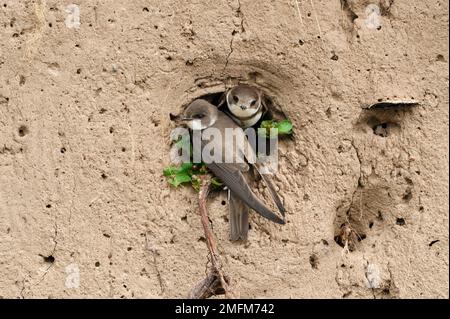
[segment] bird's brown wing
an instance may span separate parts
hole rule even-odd
[[[278,224],[285,224],[285,221],[275,214],[257,198],[251,190],[241,171],[233,164],[221,163],[207,163],[206,165],[216,176],[220,178],[229,189],[246,204],[262,216]]]
[[[245,137],[245,141],[243,149],[242,148],[243,155],[256,171],[261,178],[264,183],[267,186],[273,201],[284,218],[286,210],[276,190],[269,174],[265,174],[261,173],[262,164],[258,163],[256,160],[257,158],[253,147]]]
[[[271,195],[272,199],[276,205],[283,217],[285,216],[286,210],[276,190],[271,177],[270,174],[262,174],[259,169],[257,164],[252,166],[256,169],[256,170],[261,178],[261,179],[267,187]]]

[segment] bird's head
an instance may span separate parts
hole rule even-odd
[[[188,127],[193,130],[202,130],[207,128],[211,126],[216,122],[218,115],[218,111],[216,107],[205,100],[201,99],[197,99],[187,106],[180,119],[181,121],[185,122]]]
[[[228,107],[231,113],[238,118],[242,119],[251,117],[258,112],[261,106],[261,92],[257,89],[248,85],[240,84],[229,91],[226,98]]]

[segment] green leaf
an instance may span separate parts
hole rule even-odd
[[[280,122],[276,125],[276,128],[278,128],[278,133],[279,135],[288,134],[292,134],[292,132],[293,124],[288,120],[284,120]]]
[[[180,168],[179,168],[177,173],[186,173],[190,170],[192,169],[193,165],[194,164],[189,162],[187,163],[183,163]]]
[[[170,167],[166,167],[163,171],[163,175],[166,176],[171,176],[175,175],[179,168],[172,166],[168,166]]]
[[[220,187],[224,184],[223,183],[219,178],[215,177],[214,176],[211,180],[211,184],[214,186]]]
[[[264,120],[266,121],[262,121],[260,127],[263,128],[269,129],[273,127],[274,127],[274,126],[276,122],[273,120]]]
[[[192,169],[193,165],[192,163],[184,163],[179,167],[169,166],[163,170],[163,175],[166,176],[173,176],[179,174],[188,174],[190,169]]]
[[[276,135],[281,135],[292,134],[292,130],[293,126],[291,121],[289,120],[285,120],[278,122],[274,120],[265,120],[267,121],[262,121],[260,127],[262,129],[258,129],[258,135],[263,137],[267,137],[270,135],[271,138],[278,136]],[[275,132],[271,132],[271,128],[275,128],[279,131]]]
[[[168,182],[175,187],[176,187],[183,183],[189,182],[191,181],[191,177],[189,175],[185,174],[178,174],[174,176],[174,178],[169,179]]]

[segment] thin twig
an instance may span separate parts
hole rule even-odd
[[[229,277],[224,274],[221,267],[221,263],[213,233],[210,226],[208,214],[206,206],[206,200],[210,190],[211,178],[209,175],[201,175],[200,177],[201,185],[199,193],[199,208],[200,216],[206,240],[206,244],[209,251],[211,266],[212,266],[210,272],[207,277],[197,284],[191,291],[189,295],[190,298],[199,299],[207,298],[215,294],[225,294],[225,298],[234,298],[234,294],[231,292],[228,284],[230,281]]]

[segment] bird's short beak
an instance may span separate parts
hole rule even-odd
[[[175,122],[176,123],[180,124],[191,120],[191,118],[186,117],[182,115],[172,115],[171,113],[171,120]]]

